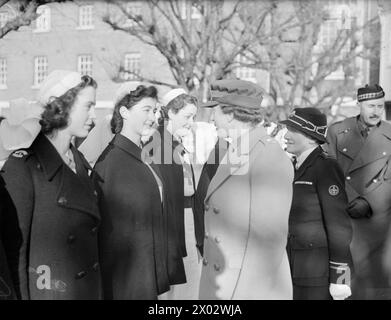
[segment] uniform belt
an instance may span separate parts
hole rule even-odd
[[[184,199],[184,208],[192,208],[194,196],[185,196]]]

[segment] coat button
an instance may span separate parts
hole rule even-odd
[[[205,233],[205,234],[204,238],[207,239],[208,239],[208,235],[209,237],[208,233]]]
[[[98,194],[96,190],[95,191],[94,189],[94,194],[97,198]]]
[[[94,235],[97,233],[98,229],[98,227],[95,227],[91,229],[91,233]]]
[[[208,264],[208,262],[206,258],[205,259],[204,257],[202,262],[204,266],[207,266]]]
[[[343,150],[343,152],[347,152],[347,148],[343,148],[342,152]]]
[[[388,152],[383,152],[383,155],[386,155],[387,153]]]
[[[77,238],[73,235],[69,235],[67,239],[68,244],[72,244],[75,240]]]
[[[371,180],[374,182],[372,183],[377,183],[379,181],[376,179]]]
[[[348,176],[347,175],[346,180],[351,180],[351,178],[352,177]]]
[[[216,272],[220,271],[221,269],[220,265],[216,264],[214,264],[214,268]]]
[[[207,211],[210,209],[209,205],[205,204],[204,208],[206,212]]]
[[[41,171],[41,164],[39,162],[36,167],[37,167],[37,169]]]
[[[87,275],[87,272],[86,271],[82,271],[80,272],[75,275],[75,279],[77,280],[81,279]]]
[[[66,205],[67,201],[67,199],[66,198],[62,196],[62,197],[59,198],[58,203],[61,205]]]
[[[221,241],[219,237],[215,237],[215,241],[216,243],[220,243]]]
[[[220,213],[220,209],[216,208],[214,208],[213,211],[215,214],[219,214]]]
[[[97,262],[93,265],[92,269],[96,272],[99,270],[99,263]]]

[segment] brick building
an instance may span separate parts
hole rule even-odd
[[[40,84],[48,73],[55,69],[70,69],[91,75],[97,80],[99,87],[97,93],[97,113],[99,117],[110,112],[115,92],[119,84],[112,80],[119,76],[118,71],[120,66],[132,72],[140,72],[146,77],[165,82],[174,83],[166,61],[155,48],[146,45],[124,33],[112,30],[101,18],[113,9],[104,1],[74,1],[76,2],[56,3],[39,7],[40,17],[30,26],[21,28],[16,32],[12,32],[0,40],[0,114],[6,115],[9,100],[20,97],[34,101]],[[377,15],[377,2],[369,0],[329,0],[330,18],[324,24],[320,33],[319,45],[331,42],[337,29],[346,26],[346,21],[354,21],[362,23]],[[359,77],[352,80],[351,93],[354,97],[355,87],[379,78],[378,59],[370,60],[357,59],[355,63],[360,70]],[[261,85],[268,91],[268,79],[267,72],[246,68],[240,68],[235,71],[238,78],[254,81],[262,81]],[[0,24],[4,23],[8,18],[14,14],[11,6],[0,7]],[[334,85],[343,79],[343,70],[338,70],[328,77],[327,83]],[[128,4],[128,9],[142,13],[147,10],[141,1],[133,1]],[[169,88],[161,87],[161,94]],[[194,18],[197,18],[197,12],[193,11]],[[131,75],[127,75],[127,79],[131,79]]]

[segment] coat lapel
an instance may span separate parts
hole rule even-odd
[[[310,154],[305,160],[299,168],[299,169],[295,171],[295,175],[294,180],[295,181],[299,180],[304,174],[309,167],[311,167],[319,155],[323,152],[320,146],[313,151]]]
[[[262,127],[258,127],[251,130],[247,136],[243,136],[238,139],[237,146],[243,150],[237,150],[232,153],[236,154],[241,160],[244,156],[245,161],[240,162],[239,166],[235,160],[233,164],[230,160],[231,156],[230,147],[226,153],[226,157],[223,158],[224,162],[226,161],[228,163],[221,163],[218,167],[216,173],[210,183],[205,200],[206,202],[210,197],[230,176],[235,174],[239,170],[249,165],[249,160],[251,151],[253,150],[257,142],[267,135],[266,130]]]
[[[81,211],[90,215],[97,219],[100,219],[96,196],[93,191],[93,188],[88,176],[86,165],[91,169],[91,168],[87,162],[83,162],[81,154],[73,147],[72,150],[75,160],[79,165],[80,170],[86,172],[79,172],[76,174],[67,166],[66,166],[61,157],[55,148],[43,134],[40,134],[32,146],[33,151],[37,158],[48,181],[59,184],[58,185],[56,200],[58,205],[64,207]]]
[[[389,149],[390,149],[390,145],[391,135],[386,129],[382,121],[378,128],[374,128],[373,131],[369,135],[361,149],[353,161],[348,171],[351,172],[364,166],[377,160],[382,158],[391,156]]]
[[[338,135],[338,141],[337,146],[339,153],[343,154],[343,155],[348,157],[352,160],[354,160],[360,151],[363,145],[364,140],[360,133],[357,122],[357,118],[356,117],[350,118],[346,121],[346,125],[339,130]]]
[[[134,143],[130,140],[124,136],[120,134],[116,134],[112,141],[109,143],[119,148],[130,155],[138,160],[138,161],[142,162],[141,156],[142,152],[141,148],[139,147]]]

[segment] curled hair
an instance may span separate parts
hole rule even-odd
[[[170,110],[175,114],[177,113],[188,104],[192,104],[197,105],[198,102],[196,97],[186,94],[181,94],[169,102],[166,106],[162,106],[161,111],[162,116],[161,121],[164,121],[164,119],[168,119],[168,111]]]
[[[134,91],[131,91],[127,94],[120,100],[116,104],[113,111],[113,115],[111,121],[111,130],[114,135],[121,132],[123,125],[123,119],[120,113],[120,108],[125,106],[128,110],[145,98],[152,98],[157,100],[157,91],[156,87],[152,86],[147,87],[143,85],[139,85]]]
[[[242,122],[246,123],[250,123],[251,125],[255,126],[262,122],[264,118],[265,112],[263,108],[247,108],[238,106],[220,105],[221,109],[224,114],[227,114],[232,113],[234,118],[235,119]]]
[[[53,99],[44,106],[44,110],[41,116],[40,124],[42,128],[41,127],[41,132],[45,134],[51,134],[54,130],[58,130],[67,127],[69,119],[69,115],[72,108],[80,91],[87,87],[92,87],[96,89],[97,85],[96,81],[90,76],[85,75],[81,77],[81,82],[76,86],[70,89],[63,94],[59,97],[53,97]]]

